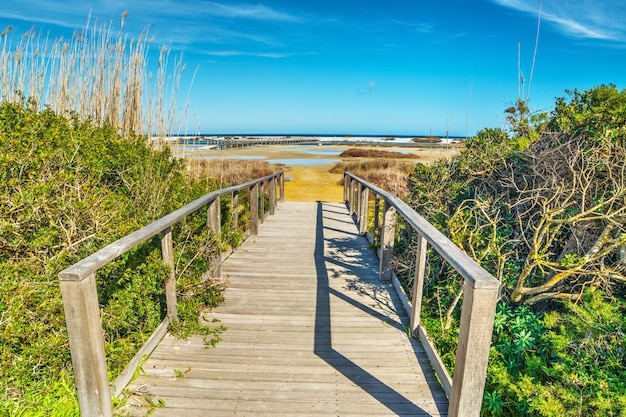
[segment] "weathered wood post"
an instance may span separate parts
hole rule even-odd
[[[212,275],[217,277],[221,276],[221,221],[220,198],[219,196],[208,204],[207,213],[207,225],[209,233],[213,233],[217,244],[217,253],[211,258]]]
[[[259,221],[262,225],[265,219],[265,195],[266,181],[260,182],[259,201],[260,208]]]
[[[358,220],[359,228],[359,233],[364,236],[367,231],[368,206],[369,194],[369,189],[360,183],[359,188],[359,222]]]
[[[67,276],[59,273],[66,323],[78,400],[82,417],[109,417],[113,415],[110,389],[107,372],[103,335],[95,276],[95,272],[82,279],[71,276]]]
[[[452,417],[479,416],[482,404],[495,313],[498,291],[498,281],[494,280],[488,282],[482,281],[474,281],[473,283],[466,279],[464,286],[464,296],[462,308],[457,350],[448,415]]]
[[[374,234],[373,238],[375,242],[380,242],[381,231],[380,230],[380,197],[379,195],[375,195],[374,212]]]
[[[344,178],[343,197],[344,203],[348,203],[349,206],[349,190],[350,178],[344,171]]]
[[[269,181],[269,212],[270,216],[275,214],[276,200],[276,177],[272,177]]]
[[[177,306],[176,285],[175,263],[174,256],[173,244],[171,227],[168,227],[161,232],[161,240],[162,256],[164,263],[170,266],[171,269],[169,275],[166,279],[165,284],[165,290],[167,310],[167,315],[170,320],[177,320],[178,316]]]
[[[396,208],[392,207],[385,199],[381,240],[380,272],[380,281],[387,283],[392,280],[393,268],[392,262],[393,260],[394,240],[395,236],[396,212]]]
[[[249,199],[250,209],[250,231],[251,235],[258,235],[259,225],[259,184],[255,183],[254,185],[250,187],[250,195]]]
[[[355,211],[355,198],[356,200],[355,191],[355,186],[356,180],[355,180],[351,178],[350,181],[350,187],[349,194],[350,192],[349,201],[349,210],[351,216]]]
[[[417,329],[420,323],[420,316],[424,283],[426,262],[427,244],[426,240],[422,235],[418,235],[416,253],[416,263],[415,265],[412,302],[412,312],[410,322],[411,334],[417,337]]]
[[[238,229],[239,217],[239,191],[235,191],[232,195],[232,211],[233,229],[236,230]]]
[[[280,177],[280,201],[281,203],[285,202],[285,179],[284,172],[281,172]]]

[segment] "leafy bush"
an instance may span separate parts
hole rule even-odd
[[[457,157],[427,167],[418,165],[410,177],[411,196],[409,203],[501,282],[501,302],[498,309],[483,409],[483,415],[626,415],[623,382],[623,365],[626,358],[623,335],[626,284],[626,90],[620,91],[614,86],[601,86],[582,93],[573,91],[569,100],[560,98],[548,118],[541,115],[531,118],[525,106],[506,109],[514,136],[498,129],[485,129],[466,143],[466,147]],[[429,253],[423,312],[424,322],[450,370],[455,349],[458,306],[462,301],[461,280],[439,257]],[[415,238],[403,235],[406,258],[410,262]]]
[[[608,299],[600,291],[586,291],[581,304],[566,302],[563,309],[556,309],[544,314],[532,312],[527,306],[511,307],[501,302],[496,313],[493,343],[483,411],[483,415],[492,415],[591,416],[626,415],[626,370],[624,363],[625,336],[623,332],[626,325],[625,299]]]
[[[211,190],[211,181],[190,181],[185,178],[182,162],[173,159],[168,150],[156,151],[147,146],[145,137],[136,136],[121,137],[110,127],[96,127],[75,117],[66,118],[55,114],[50,110],[37,111],[34,105],[0,104],[0,318],[0,360],[4,371],[0,380],[0,415],[78,415],[58,275],[62,269],[123,236],[155,220]],[[115,377],[164,316],[163,282],[170,270],[161,260],[159,238],[144,243],[97,272],[97,276],[110,378]],[[218,246],[205,232],[203,215],[198,215],[176,225],[174,229],[180,297],[179,306],[184,326],[197,328],[198,310],[221,301],[221,288],[210,281],[201,279],[211,256]]]

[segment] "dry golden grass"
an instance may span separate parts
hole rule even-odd
[[[340,202],[343,198],[343,188],[340,184],[343,177],[343,173],[330,173],[330,165],[322,165],[308,166],[298,165],[286,168],[285,196],[287,201],[302,202],[319,201]]]
[[[191,178],[198,180],[208,176],[216,179],[217,183],[221,186],[226,185],[234,185],[244,183],[254,179],[269,175],[282,169],[263,160],[219,159],[187,159],[187,170]]]
[[[361,178],[395,195],[402,196],[407,195],[409,191],[407,183],[409,174],[414,170],[415,162],[409,162],[399,161],[395,159],[371,159],[366,161],[346,162],[341,162],[334,165],[330,171],[334,173],[341,173],[348,171]]]
[[[161,47],[156,77],[153,81],[147,55],[153,41],[148,36],[148,31],[144,30],[137,39],[128,39],[123,29],[127,13],[123,12],[119,30],[115,32],[112,22],[107,26],[88,22],[85,28],[68,39],[61,37],[52,41],[33,29],[26,33],[14,44],[12,40],[12,29],[10,25],[0,36],[0,101],[33,105],[42,109],[47,107],[59,114],[66,115],[72,114],[96,124],[113,126],[122,134],[136,133],[161,137],[170,136],[174,133],[177,117],[177,98],[181,72],[184,67],[179,59],[170,66],[168,49]]]

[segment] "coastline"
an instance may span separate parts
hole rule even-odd
[[[356,137],[354,142],[338,144],[329,140],[315,144],[256,145],[243,147],[210,148],[205,145],[195,145],[194,142],[168,143],[175,157],[191,159],[233,159],[258,160],[273,163],[277,170],[283,170],[286,176],[285,193],[287,201],[341,201],[343,197],[342,174],[330,173],[331,168],[341,162],[355,162],[381,158],[360,158],[340,156],[342,152],[357,145],[361,149],[380,149],[381,137],[377,141],[359,142]],[[414,162],[428,165],[437,160],[450,157],[459,152],[460,147],[450,146],[429,147],[419,143],[410,142],[400,143],[390,143],[386,141],[385,150],[411,154],[415,156]]]
[[[182,135],[162,138],[158,137],[151,137],[153,141],[161,141],[166,143],[191,144],[199,144],[216,141],[224,141],[228,143],[232,142],[259,139],[259,140],[276,141],[286,140],[291,138],[299,140],[310,140],[313,142],[318,142],[324,145],[332,144],[337,145],[355,145],[368,144],[380,146],[422,146],[426,147],[451,146],[462,146],[466,138],[455,136],[448,137],[432,136],[420,136],[364,135],[254,135]]]

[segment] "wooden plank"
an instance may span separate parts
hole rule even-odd
[[[119,397],[123,390],[133,378],[136,371],[144,357],[149,356],[166,334],[170,320],[166,317],[143,345],[112,384],[113,396]]]

